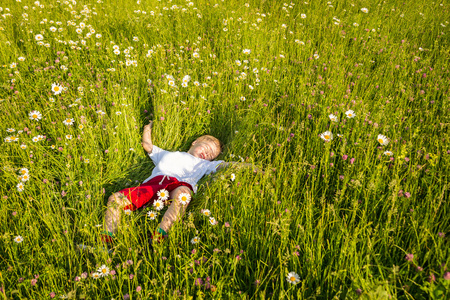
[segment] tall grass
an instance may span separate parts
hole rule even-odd
[[[124,1],[21,1],[2,1],[0,24],[0,94],[2,145],[1,160],[0,269],[0,294],[5,299],[43,299],[57,297],[76,299],[211,299],[358,299],[444,299],[449,296],[449,152],[449,78],[448,2],[414,1],[313,1],[292,3],[275,1]],[[236,166],[204,178],[183,220],[173,226],[165,243],[149,246],[148,234],[156,229],[164,212],[155,221],[148,218],[144,209],[124,218],[111,254],[99,240],[108,196],[121,189],[141,183],[154,167],[140,145],[142,127],[154,119],[153,142],[161,148],[185,152],[195,138],[205,133],[218,137],[226,146],[219,159],[252,163],[260,170]],[[109,275],[97,279],[92,276],[103,265],[109,268]],[[219,225],[212,226],[201,210],[209,209]],[[301,280],[293,285],[285,277],[294,271]],[[38,110],[42,115],[41,120],[31,120],[29,113]],[[329,130],[334,138],[327,142],[319,136]],[[52,89],[53,82],[66,89],[58,95]],[[379,134],[389,138],[386,146],[376,140]],[[29,181],[19,177],[23,168],[28,169]],[[185,74],[191,77],[187,87],[181,85]],[[356,117],[348,118],[346,111],[353,110]],[[337,116],[338,122],[331,121],[329,114]],[[72,126],[62,123],[73,118]],[[190,243],[197,236],[201,242]],[[113,53],[117,44],[120,54]],[[172,87],[169,74],[177,87]]]

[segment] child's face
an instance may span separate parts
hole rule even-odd
[[[189,149],[188,153],[198,158],[199,158],[211,161],[213,160],[219,155],[220,151],[215,144],[211,141],[194,141],[192,144],[191,148]]]

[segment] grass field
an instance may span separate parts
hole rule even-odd
[[[5,299],[443,299],[450,296],[449,115],[450,2],[446,1],[312,1],[303,2],[214,0],[68,1],[5,1],[0,4],[0,129],[2,134],[0,157],[0,298]],[[204,178],[182,221],[174,225],[167,240],[150,248],[147,233],[156,230],[164,210],[152,221],[145,209],[124,216],[112,253],[107,253],[98,238],[103,226],[107,198],[114,192],[140,183],[149,176],[154,165],[141,147],[142,127],[153,119],[153,144],[165,149],[186,151],[193,140],[204,133],[214,135],[226,145],[218,159],[251,163],[260,169],[232,167]],[[213,226],[204,214],[206,208],[219,224]]]

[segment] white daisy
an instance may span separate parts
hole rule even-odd
[[[155,220],[157,216],[157,212],[156,212],[152,210],[153,211],[149,211],[147,214],[147,215],[150,219],[151,220]]]
[[[192,78],[188,75],[185,75],[182,80],[182,82],[184,82],[188,83],[191,79]]]
[[[354,118],[356,115],[353,110],[349,110],[345,112],[345,113],[348,119],[349,118]]]
[[[19,140],[18,137],[14,136],[9,136],[11,137],[7,137],[9,143],[10,142],[17,142]]]
[[[160,200],[164,201],[168,199],[169,197],[169,192],[167,190],[163,189],[161,189],[161,190],[157,192],[158,198]]]
[[[42,41],[44,38],[42,34],[38,34],[35,36],[35,40],[38,41]]]
[[[327,142],[332,140],[333,138],[333,134],[329,131],[327,131],[323,133],[319,136],[325,141],[327,141]]]
[[[301,18],[304,19],[306,18],[306,14],[301,14]]]
[[[201,212],[202,214],[208,217],[211,215],[210,210],[206,209],[202,209]]]
[[[68,140],[72,139],[73,136],[69,134],[69,135],[64,136],[67,138],[65,139],[70,139]]]
[[[214,219],[216,218],[210,217],[209,220],[210,224],[213,225],[213,226],[218,224],[218,222]]]
[[[25,144],[21,144],[20,147],[22,149],[26,149],[27,147],[27,145]]]
[[[234,181],[236,176],[235,175],[233,172],[231,175],[231,180]]]
[[[99,279],[102,275],[99,273],[93,273],[92,276],[94,279]]]
[[[188,87],[188,83],[187,82],[184,82],[181,84],[183,88],[184,86],[185,88]]]
[[[200,238],[199,237],[195,237],[191,239],[191,243],[193,244],[196,244],[200,242]]]
[[[291,272],[287,274],[286,279],[288,282],[294,285],[295,285],[300,282],[300,278],[298,274],[294,272]]]
[[[57,95],[61,93],[62,92],[62,88],[59,84],[53,83],[51,88],[53,93],[55,94],[53,95]]]
[[[389,143],[389,139],[386,136],[379,134],[377,138],[377,141],[382,145],[387,145]]]
[[[20,192],[22,192],[24,190],[24,186],[22,182],[19,182],[16,186],[17,190]]]
[[[9,133],[10,133],[17,131],[13,128],[8,128],[6,131]]]
[[[14,240],[16,243],[21,243],[23,241],[23,237],[19,235],[15,237]]]
[[[153,203],[153,205],[157,211],[161,211],[164,207],[164,204],[162,200],[159,199]]]
[[[316,60],[317,58],[318,60],[319,56],[318,54],[314,54],[313,56]]]
[[[338,120],[337,116],[336,116],[332,114],[330,114],[329,117],[331,121],[335,122],[339,121]]]
[[[24,182],[28,181],[30,177],[29,174],[25,174],[19,177],[22,182]]]
[[[20,174],[23,175],[25,174],[29,174],[29,170],[26,168],[21,168],[19,171]]]
[[[246,54],[250,54],[251,52],[251,50],[249,49],[243,49],[243,53]]]
[[[74,119],[69,118],[65,120],[62,122],[66,125],[73,125]]]
[[[240,60],[236,60],[235,62],[239,67],[241,65],[241,61]]]
[[[201,56],[196,52],[194,52],[193,55],[194,58],[198,58]]]
[[[245,101],[247,99],[243,96],[241,96],[240,99],[241,101]]]
[[[366,8],[361,8],[361,11],[365,13],[368,13],[368,9]]]
[[[125,215],[130,216],[132,212],[130,209],[125,209],[127,210],[124,210]]]
[[[104,277],[108,275],[109,275],[110,270],[109,269],[106,265],[102,265],[97,271],[100,275],[101,274],[102,277]]]
[[[393,152],[389,151],[385,151],[384,154],[384,155],[389,156],[393,156]]]
[[[29,113],[29,118],[32,120],[40,121],[38,120],[42,119],[42,114],[38,111],[34,110]]]
[[[189,204],[189,203],[191,199],[191,195],[188,193],[181,193],[178,198],[178,199],[180,203],[180,204],[185,205]]]

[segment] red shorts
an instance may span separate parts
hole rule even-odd
[[[143,206],[147,204],[151,204],[158,199],[157,192],[162,189],[166,189],[169,193],[176,188],[180,186],[185,186],[193,191],[192,187],[189,183],[183,182],[178,181],[175,177],[164,176],[160,175],[162,176],[157,176],[151,179],[147,182],[135,187],[128,188],[118,191],[127,197],[132,203],[132,204],[126,206],[123,210],[129,209],[134,211]]]

